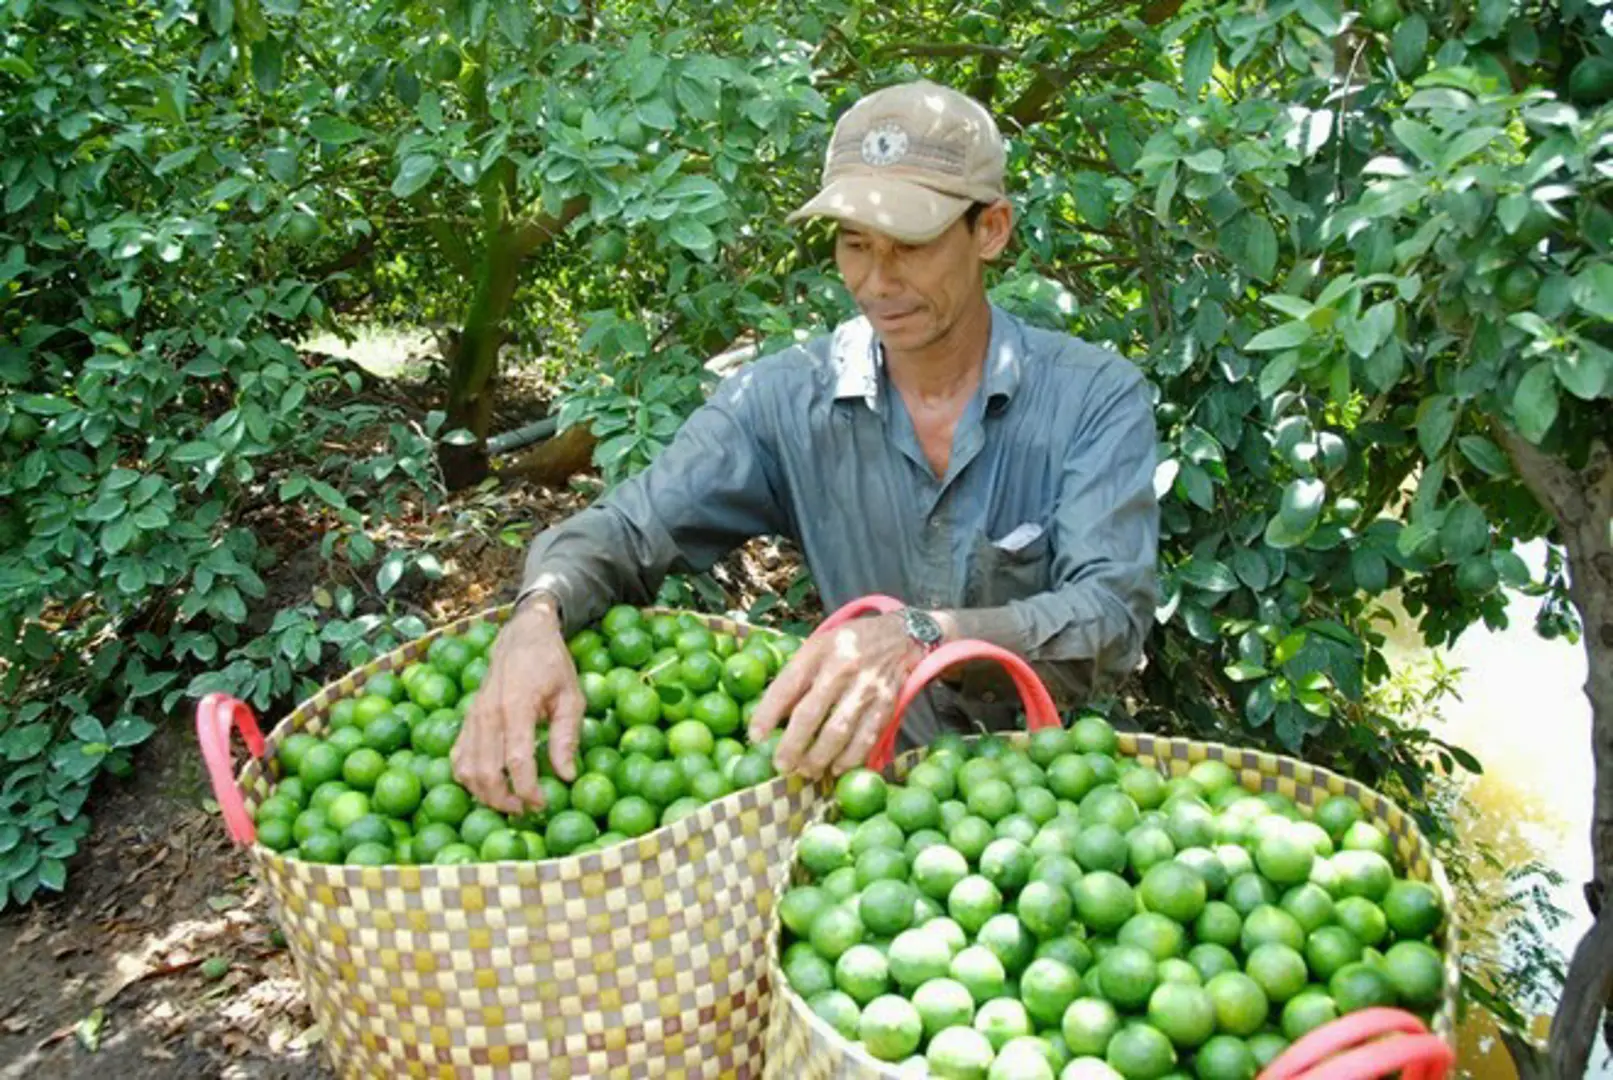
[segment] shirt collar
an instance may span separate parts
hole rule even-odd
[[[831,353],[836,371],[835,400],[862,399],[871,408],[877,408],[883,352],[867,318],[860,316],[836,326],[832,336]],[[1025,346],[1021,325],[1017,319],[996,305],[991,306],[992,319],[985,359],[984,386],[987,402],[1011,399],[1020,384]]]

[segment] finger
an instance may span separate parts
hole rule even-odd
[[[870,686],[865,676],[858,676],[840,697],[819,731],[802,764],[802,772],[819,779],[829,773],[832,767],[847,751],[862,723],[865,704],[870,694]]]
[[[495,784],[495,779],[501,779],[502,747],[502,711],[496,698],[487,709],[481,708],[481,701],[474,705],[456,742],[452,755],[455,777],[474,797],[490,806],[496,804],[502,784]]]
[[[528,708],[510,716],[511,722],[505,731],[505,754],[504,767],[507,771],[513,795],[512,801],[519,807],[518,813],[530,808],[541,809],[546,805],[542,789],[538,782],[535,755],[535,735],[538,719],[537,710]]]
[[[857,708],[853,733],[842,753],[830,767],[831,774],[837,776],[854,768],[866,765],[870,753],[889,722],[894,708],[897,685],[888,678],[870,680]]]
[[[753,714],[748,730],[749,741],[756,743],[768,737],[783,719],[791,713],[811,686],[817,673],[819,652],[808,645],[798,652],[766,689]]]
[[[585,703],[577,683],[573,680],[556,694],[550,718],[549,749],[551,763],[559,777],[569,783],[576,779],[575,759],[580,739],[580,729],[585,709]]]
[[[800,771],[807,775],[813,775],[803,768],[805,755],[821,735],[820,729],[841,694],[834,676],[822,677],[801,699],[792,712],[775,757],[776,768],[781,772]]]

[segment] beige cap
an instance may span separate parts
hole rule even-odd
[[[1002,138],[990,113],[971,97],[930,81],[922,80],[879,90],[858,101],[837,121],[823,167],[820,193],[786,219],[791,222],[814,216],[827,216],[893,236],[902,242],[921,244],[937,238],[975,201],[991,203],[1004,198],[1005,153]]]

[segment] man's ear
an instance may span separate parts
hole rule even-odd
[[[1001,199],[986,207],[977,218],[974,232],[978,251],[983,261],[994,261],[1006,248],[1011,238],[1014,216],[1012,204],[1006,200]]]

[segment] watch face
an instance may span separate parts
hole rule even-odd
[[[904,618],[908,634],[927,647],[933,647],[940,642],[942,634],[939,624],[929,613],[909,608],[904,611]]]

